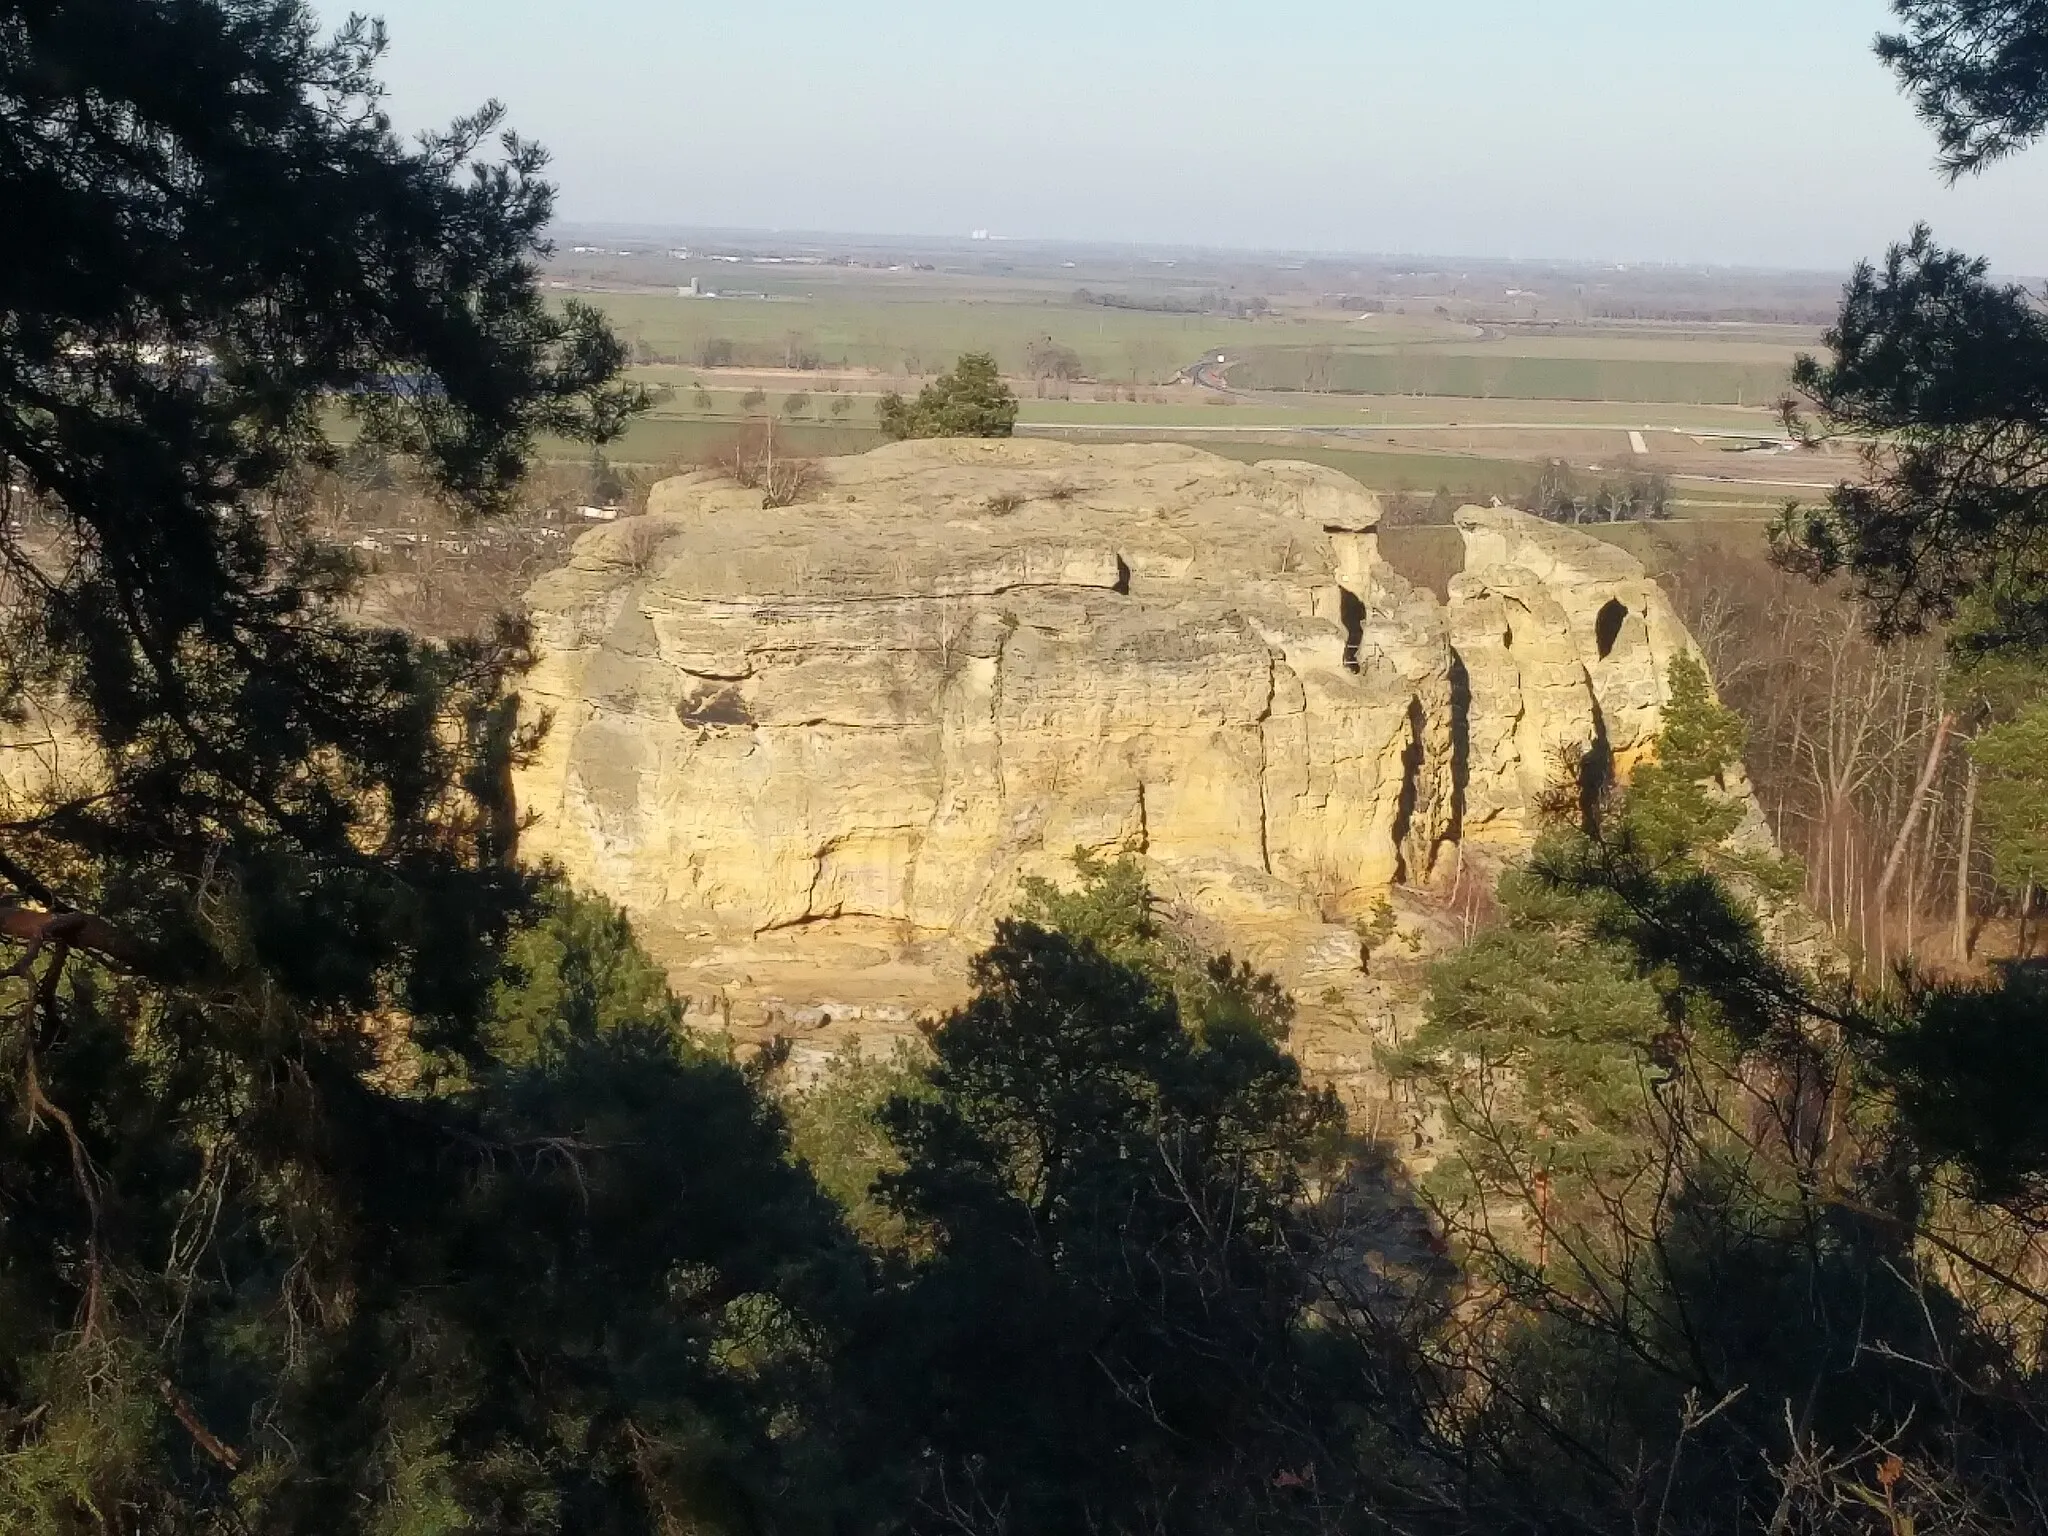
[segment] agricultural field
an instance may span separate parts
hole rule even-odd
[[[653,413],[634,422],[623,438],[607,447],[603,456],[613,464],[673,472],[722,454],[749,424],[745,418],[707,419]],[[873,427],[777,423],[777,443],[796,455],[822,457],[864,452],[882,443],[881,434]],[[544,438],[540,446],[542,458],[558,462],[590,459],[589,446]]]
[[[1474,342],[1459,350],[1424,348],[1345,349],[1324,357],[1313,347],[1257,347],[1229,365],[1226,376],[1231,386],[1251,390],[1314,391],[1333,394],[1423,395],[1453,398],[1743,405],[1770,404],[1788,389],[1791,351],[1780,360],[1744,362],[1723,354],[1735,350],[1701,343],[1686,356],[1656,357],[1589,355],[1583,344],[1548,355],[1522,355]],[[1559,337],[1559,343],[1587,341],[1592,338]]]
[[[1257,405],[1218,410],[1190,390],[1170,403],[1024,399],[1017,432],[1100,442],[1171,438],[1248,461],[1279,456],[1304,459],[1337,467],[1376,491],[1513,502],[1526,498],[1547,460],[1563,459],[1590,477],[1642,470],[1670,473],[1678,488],[1679,517],[1698,506],[1775,511],[1787,494],[1838,466],[1801,455],[1752,456],[1749,437],[1689,437],[1689,431],[1764,431],[1770,424],[1751,421],[1643,423],[1644,457],[1632,454],[1628,428],[1616,421],[1573,421],[1574,411],[1522,410],[1514,423],[1404,422],[1400,412],[1297,411]],[[864,451],[882,441],[873,421],[878,394],[839,382],[838,389],[747,389],[671,385],[607,456],[619,463],[671,467],[716,455],[752,424],[773,420],[780,441],[795,453],[821,455]],[[587,450],[561,444],[556,456],[587,457]]]
[[[1020,398],[1019,433],[1107,441],[1168,437],[1245,459],[1287,456],[1331,464],[1378,491],[1428,499],[1523,500],[1552,461],[1587,479],[1660,474],[1672,484],[1675,517],[1760,521],[1790,498],[1814,496],[1855,465],[1845,449],[1828,456],[1792,452],[1774,412],[1796,355],[1815,346],[1836,286],[1832,277],[1483,267],[1455,270],[1193,253],[971,248],[841,249],[756,236],[706,249],[627,249],[580,256],[550,272],[556,290],[602,309],[629,344],[655,405],[607,455],[650,472],[715,455],[749,424],[770,420],[794,453],[857,452],[878,442],[874,409],[885,390],[912,392],[967,350],[992,352]]]
[[[1007,374],[1023,375],[1034,342],[1069,348],[1077,359],[1075,371],[1087,379],[1146,384],[1168,381],[1205,354],[1236,351],[1276,340],[1308,346],[1340,342],[1348,332],[1343,318],[1303,316],[1261,320],[1082,307],[1067,297],[1026,293],[1005,300],[984,296],[906,298],[887,293],[858,297],[828,295],[705,300],[666,294],[589,295],[632,348],[637,361],[659,364],[845,369],[909,376],[936,374],[966,350],[991,351]]]
[[[1266,399],[1240,391],[1203,391],[1190,389],[1156,397],[1141,391],[1137,401],[1104,403],[1079,391],[1049,398],[1023,397],[1021,420],[1037,424],[1084,427],[1105,423],[1189,428],[1217,432],[1281,427],[1296,430],[1357,431],[1376,427],[1409,430],[1510,430],[1533,427],[1559,431],[1655,430],[1760,433],[1774,424],[1755,410],[1669,403],[1652,405],[1598,401],[1482,399],[1418,395],[1319,395]]]
[[[1417,340],[1375,324],[1379,317],[1369,315],[1356,324],[1354,337],[1338,347],[1281,343],[1250,348],[1220,370],[1231,387],[1242,390],[1385,396],[1415,395],[1474,400],[1556,401],[1768,407],[1785,393],[1794,359],[1818,341],[1808,327],[1664,328],[1590,324],[1531,327],[1475,326],[1467,336]]]

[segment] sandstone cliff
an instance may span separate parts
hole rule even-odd
[[[1142,853],[1156,886],[1213,939],[1278,971],[1305,1005],[1297,1046],[1311,1064],[1343,1080],[1362,1075],[1394,1004],[1384,976],[1366,975],[1356,923],[1389,896],[1417,888],[1468,846],[1521,847],[1562,749],[1610,750],[1624,769],[1656,730],[1669,658],[1692,643],[1654,583],[1618,548],[1509,510],[1468,508],[1457,516],[1467,555],[1445,606],[1380,559],[1377,503],[1345,476],[1305,463],[1243,464],[1179,446],[957,441],[905,444],[827,463],[819,494],[783,510],[706,474],[663,482],[643,518],[595,530],[530,594],[544,653],[528,701],[554,721],[518,789],[534,822],[526,848],[627,904],[696,1011],[741,1032],[796,1032],[814,1053],[848,1036],[893,1032],[960,994],[965,961],[1028,873],[1062,874],[1073,848]]]

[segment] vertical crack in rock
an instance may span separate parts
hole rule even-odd
[[[1450,708],[1451,764],[1451,802],[1449,822],[1444,841],[1454,844],[1462,843],[1467,793],[1470,775],[1471,693],[1470,677],[1463,658],[1455,647],[1450,647],[1448,676]]]
[[[998,805],[1007,806],[1008,796],[1002,714],[1007,646],[1014,630],[1005,613],[996,647],[990,690],[990,726],[993,743]]]
[[[811,883],[807,892],[803,912],[796,921],[802,923],[811,921],[820,915],[817,910],[819,886],[822,880],[825,862],[830,850],[829,844],[820,847],[813,852]]]
[[[1271,818],[1270,797],[1270,760],[1267,735],[1277,693],[1277,670],[1279,659],[1269,646],[1267,653],[1267,697],[1257,721],[1260,756],[1259,789],[1260,802],[1259,845],[1262,869],[1269,875],[1273,873],[1269,831]]]
[[[1614,758],[1603,713],[1591,677],[1587,673],[1586,684],[1591,714],[1592,740],[1577,762],[1577,790],[1581,825],[1592,835],[1599,835],[1602,805],[1614,775]]]
[[[1391,829],[1395,864],[1394,879],[1395,884],[1408,884],[1410,877],[1407,854],[1407,845],[1419,799],[1421,770],[1426,757],[1425,740],[1426,719],[1420,697],[1410,697],[1407,714],[1409,741],[1402,753],[1402,778],[1395,818]]]

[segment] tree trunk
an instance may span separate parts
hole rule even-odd
[[[1884,923],[1888,908],[1888,895],[1902,860],[1907,852],[1928,794],[1938,774],[1944,749],[1954,723],[1954,713],[1944,713],[1940,718],[1924,764],[1900,828],[1877,883],[1875,899],[1880,924]]]
[[[1919,892],[1918,883],[1920,860],[1914,859],[1907,862],[1905,905],[1905,935],[1902,955],[1909,963],[1915,951],[1915,922]]]
[[[1974,821],[1979,778],[1977,764],[1972,760],[1967,772],[1957,861],[1953,944],[1955,957],[1959,964],[1967,964],[1970,958],[1970,908],[1969,899]]]

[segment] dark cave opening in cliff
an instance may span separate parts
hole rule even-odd
[[[1617,599],[1610,598],[1599,610],[1595,622],[1595,637],[1599,658],[1604,660],[1609,656],[1618,638],[1630,610]]]

